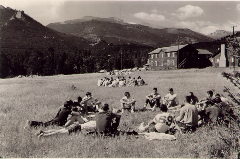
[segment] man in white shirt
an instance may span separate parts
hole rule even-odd
[[[103,83],[103,79],[99,79],[97,84],[98,86],[98,87],[102,86]]]
[[[166,96],[164,96],[163,100],[163,104],[167,105],[168,108],[171,107],[179,105],[178,104],[177,98],[177,94],[174,94],[173,88],[171,88],[170,87],[169,92]]]
[[[153,93],[150,94],[146,96],[146,99],[143,109],[147,109],[146,108],[149,103],[150,106],[152,111],[155,111],[156,109],[156,107],[160,107],[160,103],[161,95],[157,92],[157,88],[153,88]]]
[[[166,105],[163,104],[161,107],[161,111],[164,113],[158,114],[156,115],[153,120],[152,120],[145,126],[144,127],[144,122],[142,123],[141,124],[138,129],[139,129],[139,132],[149,131],[153,131],[161,133],[165,133],[169,130],[171,123],[172,125],[173,120],[173,116],[169,113],[168,114],[168,109]]]
[[[134,112],[135,108],[135,103],[136,101],[133,97],[132,99],[129,92],[125,92],[124,94],[125,96],[120,100],[122,113],[124,113],[125,108],[127,110],[131,110],[132,114]]]

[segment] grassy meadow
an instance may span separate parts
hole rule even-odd
[[[1,121],[0,126],[0,157],[12,158],[49,158],[76,158],[169,158],[208,158],[212,157],[237,158],[238,146],[238,132],[234,132],[224,127],[204,127],[198,128],[196,132],[184,135],[176,134],[177,140],[173,141],[165,140],[156,140],[150,141],[141,136],[121,136],[114,138],[99,138],[92,136],[85,136],[80,133],[68,135],[59,135],[43,138],[39,138],[34,134],[40,129],[24,129],[27,120],[47,121],[53,118],[56,114],[58,109],[65,101],[70,99],[75,100],[79,96],[83,97],[87,91],[93,92],[91,94],[103,103],[108,102],[111,108],[119,108],[120,104],[119,100],[123,97],[125,91],[129,91],[132,96],[137,100],[136,108],[142,108],[147,94],[151,93],[153,87],[157,87],[159,93],[163,96],[168,93],[168,88],[172,87],[178,96],[179,102],[182,103],[185,95],[191,90],[200,100],[205,97],[208,90],[212,89],[228,97],[223,91],[225,85],[236,93],[240,91],[234,85],[220,74],[223,71],[233,71],[227,68],[223,69],[205,68],[207,69],[196,69],[161,71],[135,72],[126,76],[136,77],[141,76],[147,84],[146,86],[132,87],[111,88],[97,87],[97,80],[108,75],[99,73],[70,75],[61,75],[45,77],[26,77],[22,78],[0,79],[0,117]],[[133,114],[127,113],[122,115],[120,125],[120,129],[136,129],[142,121],[146,123],[159,112],[158,108],[156,112],[137,112]],[[53,128],[49,126],[47,129]],[[72,86],[76,87],[73,90]],[[223,134],[220,137],[219,133]]]

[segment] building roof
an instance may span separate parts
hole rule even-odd
[[[212,53],[207,50],[203,49],[196,49],[198,50],[198,54],[207,55],[212,55]]]
[[[188,45],[178,45],[180,46],[177,45],[175,46],[166,47],[158,48],[147,54],[157,54],[161,52],[162,50],[166,53],[171,52],[177,52],[179,47],[179,50]]]

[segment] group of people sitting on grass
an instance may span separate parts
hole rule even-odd
[[[130,75],[127,79],[123,76],[119,76],[115,79],[114,80],[112,76],[111,78],[105,77],[103,78],[98,80],[97,86],[98,84],[99,88],[100,86],[109,87],[121,87],[125,86],[129,87],[134,86],[141,86],[146,84],[144,80],[140,77],[142,76],[138,76],[138,78],[133,77],[133,79]]]
[[[198,101],[198,98],[191,92],[185,97],[184,104],[178,105],[177,95],[174,93],[172,88],[169,89],[169,93],[162,98],[162,104],[160,103],[161,97],[156,88],[153,88],[153,93],[147,95],[145,103],[141,111],[149,110],[154,111],[158,108],[162,112],[158,114],[144,126],[144,122],[140,124],[137,131],[127,132],[121,132],[128,134],[136,134],[144,132],[149,132],[153,131],[161,133],[172,133],[176,130],[183,131],[194,130],[203,123],[213,123],[215,124],[220,121],[228,122],[233,119],[237,121],[237,116],[234,116],[233,111],[230,107],[230,104],[228,100],[219,94],[213,95],[213,91],[208,91],[205,99]],[[120,132],[118,129],[122,113],[126,111],[134,112],[137,111],[135,107],[136,100],[130,96],[130,92],[125,92],[123,97],[120,101],[121,105],[120,109],[115,109],[111,112],[107,103],[103,104],[93,97],[89,91],[84,98],[79,97],[75,102],[70,100],[65,102],[63,107],[60,107],[56,117],[51,120],[46,122],[32,121],[28,121],[27,124],[31,127],[36,127],[41,126],[45,127],[52,125],[62,126],[62,129],[53,129],[45,131],[41,130],[37,134],[39,137],[62,133],[69,133],[80,131],[88,133],[94,133],[105,136],[114,135]],[[179,116],[175,117],[175,112],[180,110]],[[150,105],[150,109],[147,109],[148,105]],[[95,120],[91,119],[95,116]]]

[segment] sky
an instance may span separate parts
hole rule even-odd
[[[103,1],[99,0],[97,1],[65,0],[1,0],[0,5],[18,10],[22,10],[27,14],[42,24],[45,25],[56,22],[63,22],[67,20],[80,19],[85,16],[91,16],[103,18],[114,17],[122,19],[125,22],[132,24],[143,24],[148,23],[148,24],[171,28],[187,28],[200,33],[207,35],[216,31],[219,30],[233,31],[233,25],[236,32],[240,30],[240,1],[145,1],[141,0],[135,1]]]

